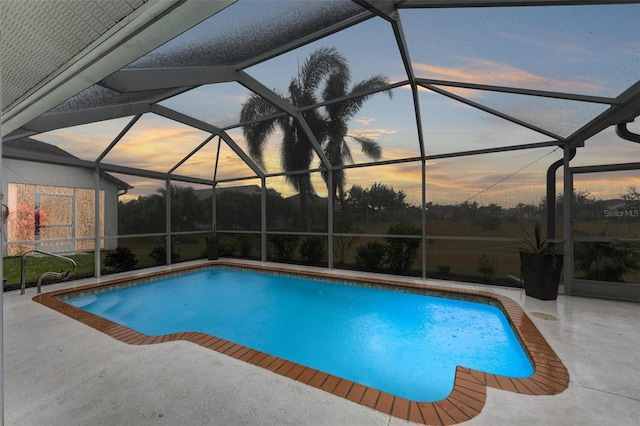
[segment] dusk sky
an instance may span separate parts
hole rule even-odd
[[[605,6],[400,10],[400,18],[410,52],[413,69],[416,77],[612,97],[616,96],[640,79],[640,4]],[[433,203],[491,202],[511,207],[519,202],[538,203],[542,197],[547,166],[562,157],[562,149],[549,148],[431,161],[427,165],[427,195]],[[389,22],[375,18],[245,70],[269,88],[284,94],[290,81],[309,54],[319,47],[335,47],[349,60],[353,83],[381,73],[393,83],[407,79]],[[425,89],[420,92],[420,107],[427,155],[548,141],[553,139]],[[167,171],[207,137],[206,133],[147,113],[103,161],[157,171]],[[411,92],[407,85],[393,90],[391,99],[383,93],[372,97],[349,124],[349,134],[374,138],[382,147],[382,161],[420,156]],[[565,137],[607,109],[606,105],[443,87],[441,88]],[[162,104],[220,127],[237,124],[241,105],[251,93],[237,82],[203,86],[163,102]],[[54,131],[34,138],[57,145],[83,159],[94,160],[130,119],[122,119]],[[356,183],[367,187],[376,181],[406,191],[409,203],[420,204],[421,191],[419,162],[351,170],[347,172],[347,188]],[[612,128],[586,142],[571,165],[590,165],[640,161],[640,146],[617,138]],[[593,175],[575,185],[597,198],[617,198],[631,186],[640,187],[638,172]],[[218,138],[177,170],[176,174],[212,178]],[[253,172],[223,143],[217,178],[248,177]],[[278,131],[270,141],[264,156],[269,174],[281,171],[278,149],[281,135]],[[133,195],[153,192],[164,183],[126,176],[125,180],[136,187]],[[228,132],[241,148],[247,147],[240,128]],[[206,30],[206,21],[196,31],[184,33],[184,43],[194,42],[188,38]],[[368,162],[355,145],[351,145],[356,163]],[[314,181],[318,194],[327,195],[319,175]],[[629,129],[640,133],[640,122],[631,123]],[[291,189],[275,185],[281,192],[291,196]],[[257,179],[238,184],[260,184]],[[174,42],[171,48],[179,48],[180,43]]]

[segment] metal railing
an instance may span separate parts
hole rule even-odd
[[[37,294],[41,293],[41,283],[44,278],[47,277],[53,276],[61,278],[64,281],[68,279],[70,275],[76,271],[77,265],[73,259],[63,256],[43,251],[36,249],[32,249],[24,253],[21,258],[21,295],[25,295],[26,276],[25,257],[30,253],[38,253],[49,256],[64,260],[70,262],[73,266],[70,271],[52,272],[46,272],[40,275],[37,282]]]

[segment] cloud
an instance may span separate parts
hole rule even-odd
[[[119,164],[151,170],[166,172],[178,163],[209,136],[206,132],[165,119],[160,119],[154,115],[140,120],[107,155],[104,160],[106,163]]]
[[[59,129],[44,133],[31,136],[31,138],[47,143],[52,144],[84,160],[95,160],[116,136],[121,129],[130,121],[131,117],[120,118]]]
[[[361,117],[363,118],[358,118],[354,119],[355,122],[366,126],[367,125],[377,120],[373,118],[367,118]]]
[[[479,58],[459,57],[461,65],[456,67],[452,67],[415,63],[413,65],[420,75],[426,74],[433,78],[448,80],[470,82],[491,85],[497,85],[560,91],[565,92],[579,92],[600,90],[602,88],[597,84],[592,82],[563,80],[542,76],[510,65]]]
[[[600,173],[588,174],[584,176],[577,176],[580,178],[574,182],[574,187],[576,192],[585,192],[589,194],[589,198],[602,199],[618,199],[623,195],[628,193],[629,187],[635,187],[640,190],[640,179],[637,175],[637,170],[630,171],[616,172],[615,176],[608,173]]]
[[[557,33],[553,36],[541,38],[535,38],[511,32],[496,31],[496,34],[499,38],[512,40],[522,44],[536,47],[547,51],[551,49],[558,51],[557,55],[572,55],[578,57],[583,57],[588,53],[584,46],[578,43],[571,43],[561,37],[567,37],[567,33]],[[553,43],[548,42],[552,39]]]
[[[355,130],[349,135],[364,138],[369,138],[374,140],[378,139],[383,135],[392,135],[397,133],[398,131],[395,129],[374,128],[376,129]]]

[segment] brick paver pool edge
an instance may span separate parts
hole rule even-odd
[[[136,345],[147,345],[179,340],[188,341],[319,389],[401,419],[428,425],[452,425],[472,419],[480,413],[485,403],[487,386],[522,394],[537,395],[551,395],[560,393],[568,387],[569,377],[567,369],[521,307],[512,299],[487,292],[452,289],[392,280],[329,275],[320,273],[263,266],[245,266],[217,261],[205,266],[176,268],[169,272],[157,272],[133,278],[120,278],[89,285],[61,290],[35,296],[33,300],[87,325],[125,343]],[[456,371],[454,388],[447,398],[436,402],[418,402],[399,397],[246,347],[241,345],[200,332],[183,332],[157,336],[148,336],[65,303],[60,299],[71,294],[96,291],[101,288],[118,286],[188,272],[208,267],[220,267],[252,270],[323,279],[398,290],[448,297],[476,300],[480,299],[501,308],[512,325],[534,367],[534,372],[529,378],[513,378],[486,373],[458,366]]]

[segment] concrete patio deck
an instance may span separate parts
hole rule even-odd
[[[179,341],[146,346],[127,345],[31,300],[36,289],[29,289],[23,297],[16,291],[4,294],[5,425],[101,425],[401,425],[409,423],[189,342]],[[480,415],[463,424],[476,425],[633,425],[640,424],[640,304],[561,296],[555,301],[541,301],[524,296],[523,290],[429,280],[429,284],[494,292],[511,298],[520,304],[564,363],[570,374],[569,388],[557,396],[529,396],[488,388],[486,403]],[[78,281],[45,287],[44,292],[91,283],[96,279]],[[348,272],[335,270],[329,272],[337,276]]]

